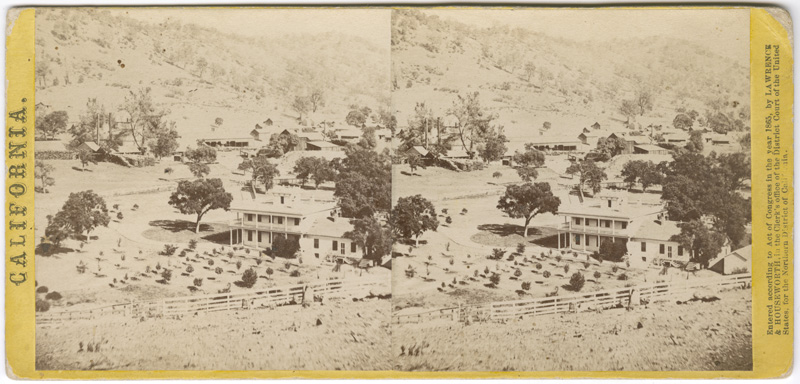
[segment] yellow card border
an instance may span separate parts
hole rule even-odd
[[[591,372],[579,371],[523,372],[415,372],[393,371],[79,371],[35,371],[34,254],[33,212],[34,208],[34,138],[35,8],[9,10],[8,23],[14,27],[7,32],[6,51],[7,112],[6,117],[6,271],[6,339],[7,373],[11,378],[26,379],[173,379],[356,378],[365,379],[388,378],[698,378],[775,378],[791,374],[793,353],[793,317],[788,318],[792,326],[788,335],[766,337],[766,264],[763,257],[766,240],[766,207],[765,184],[760,179],[767,160],[766,147],[767,135],[763,124],[768,113],[762,106],[765,88],[763,47],[768,44],[781,46],[782,62],[779,72],[782,78],[782,92],[781,141],[786,144],[781,150],[790,160],[775,176],[790,181],[785,192],[788,197],[788,224],[780,229],[787,233],[793,233],[793,137],[793,66],[792,45],[785,28],[765,8],[750,8],[751,36],[751,121],[753,184],[753,248],[755,257],[753,265],[753,371],[622,371]],[[790,240],[788,259],[789,309],[793,309],[793,240]],[[746,7],[620,7],[624,9],[713,9]],[[774,12],[786,12],[773,7]]]

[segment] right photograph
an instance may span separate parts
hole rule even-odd
[[[397,119],[393,163],[392,351],[395,369],[407,371],[746,371],[753,370],[751,266],[750,14],[748,9],[699,10],[474,8],[394,9],[391,22],[392,109]]]

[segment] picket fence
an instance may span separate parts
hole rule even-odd
[[[222,311],[268,308],[290,304],[299,304],[304,301],[313,300],[314,295],[325,299],[366,297],[377,291],[373,288],[388,284],[387,280],[368,279],[340,280],[340,279],[268,288],[249,292],[211,294],[168,298],[151,301],[137,301],[92,308],[72,310],[37,313],[36,319],[37,323],[44,324],[77,320],[86,320],[115,315],[134,318],[149,317],[173,317]]]
[[[605,309],[623,306],[628,306],[632,302],[636,304],[676,299],[688,300],[697,289],[704,288],[717,290],[735,288],[748,288],[751,284],[751,274],[739,274],[698,281],[665,282],[576,294],[550,297],[496,302],[477,305],[464,305],[456,307],[441,308],[406,314],[394,314],[393,321],[398,324],[411,323],[419,323],[442,319],[464,322],[468,321],[501,321],[531,316],[548,315],[562,313]]]

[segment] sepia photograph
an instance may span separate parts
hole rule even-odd
[[[391,261],[391,141],[395,126],[390,109],[390,9],[68,8],[37,8],[35,29],[36,135],[35,147],[36,203],[36,370],[322,370],[365,371],[390,369]]]
[[[392,110],[398,125],[394,139],[392,228],[396,235],[393,247],[392,350],[394,369],[406,371],[749,371],[753,369],[751,316],[750,77],[750,12],[745,9],[706,10],[582,9],[441,9],[394,9],[391,20]]]

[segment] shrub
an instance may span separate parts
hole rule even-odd
[[[510,254],[507,259],[507,261],[514,261],[515,257],[513,254]]]
[[[284,265],[284,269],[288,270],[291,269],[292,264],[290,262],[286,262]]]
[[[194,270],[194,269],[192,265],[188,265],[186,269],[186,272],[190,274],[195,271]]]
[[[47,293],[49,291],[48,287],[44,286],[41,286],[36,289],[37,294],[38,293]]]
[[[497,286],[500,282],[500,275],[496,273],[495,273],[490,277],[490,281],[493,285]]]
[[[160,264],[160,263],[157,262],[155,269],[158,270],[160,270],[162,268]]]
[[[203,282],[203,279],[201,278],[195,278],[193,281],[194,286],[197,287],[201,287]]]
[[[443,215],[447,215],[448,213],[448,208],[443,208],[441,211]]]
[[[250,288],[254,286],[257,280],[258,276],[255,270],[251,268],[250,268],[246,270],[245,270],[242,276],[242,282],[245,287]]]
[[[441,287],[443,288],[447,287],[446,286],[445,282],[441,282]]]
[[[272,268],[268,267],[266,270],[266,274],[269,279],[269,275],[270,277],[274,272]]]
[[[213,266],[214,264],[214,260],[212,259],[208,259],[207,264],[208,262],[208,266]]]
[[[453,221],[451,217],[449,216],[447,216],[445,220],[446,223],[448,224],[452,224]]]
[[[585,262],[583,263],[584,269],[588,269],[589,268],[591,264],[589,262]]]
[[[749,269],[746,267],[736,267],[738,268],[734,268],[731,272],[731,274],[744,274],[749,273]]]
[[[169,282],[171,280],[172,274],[171,270],[167,269],[164,269],[161,274],[162,280],[163,278],[165,282]]]
[[[137,210],[139,209],[139,205],[138,204],[134,204],[132,208],[132,210]]]
[[[541,270],[543,267],[543,265],[541,263],[537,262],[535,266],[537,270]]]
[[[564,267],[564,271],[566,275],[568,273],[570,268],[569,269],[569,265],[565,265]]]
[[[48,301],[40,299],[36,299],[35,306],[35,311],[38,312],[45,312],[49,310],[50,308],[50,304]]]
[[[469,211],[465,208],[463,208],[461,212],[462,215],[466,215],[468,212]]]
[[[615,264],[612,268],[612,272],[615,273],[618,271],[618,268]]]
[[[485,267],[484,272],[484,274],[489,274],[490,271],[488,267],[489,266]]]
[[[523,254],[525,252],[526,248],[525,244],[523,243],[518,243],[516,248],[516,252],[519,254]]]
[[[416,270],[413,268],[410,267],[405,270],[405,274],[407,278],[412,278],[415,276]]]
[[[301,275],[301,273],[298,268],[290,272],[290,277],[300,277]]]
[[[571,277],[569,283],[569,288],[574,291],[576,292],[580,291],[583,287],[585,283],[585,281],[584,276],[579,272],[575,272]]]
[[[53,300],[55,301],[60,300],[62,299],[62,295],[58,292],[56,291],[52,291],[45,296],[45,299],[49,300]]]
[[[495,171],[492,175],[493,178],[498,178],[502,177],[502,173],[498,171]]]
[[[523,290],[528,291],[531,289],[531,282],[522,282],[521,287]]]
[[[258,258],[255,260],[257,265],[261,265],[263,261],[261,258]]]
[[[215,269],[215,273],[217,274],[221,274],[223,273],[223,269],[220,267],[216,267]]]
[[[162,252],[163,255],[170,256],[174,255],[177,250],[178,250],[178,246],[171,244],[165,244],[164,248]]]
[[[515,278],[516,277],[520,277],[522,275],[522,271],[520,269],[516,269],[514,273]]]
[[[238,260],[236,263],[237,270],[240,270],[242,266],[242,264],[241,260]]]
[[[492,260],[502,260],[502,259],[506,252],[505,250],[498,248],[494,248],[491,255],[488,258]]]
[[[118,220],[123,220],[124,216],[122,212],[118,212],[116,216]]]
[[[188,244],[189,249],[194,250],[195,250],[198,244],[198,241],[194,239],[191,239]]]
[[[561,262],[562,259],[561,255],[556,255],[555,259],[557,262]]]
[[[599,253],[604,260],[608,260],[616,262],[621,261],[624,256],[627,252],[627,248],[626,244],[622,241],[612,241],[606,240],[600,244]]]
[[[551,275],[552,274],[548,271],[544,271],[543,273],[543,277],[545,278],[549,278]]]
[[[455,263],[454,258],[450,258],[449,263],[451,266],[455,264],[453,263]]]
[[[599,271],[595,271],[593,275],[596,280],[599,280],[601,277],[602,276],[600,272]]]
[[[624,273],[623,273],[618,276],[618,280],[622,281],[626,281],[630,278]]]

